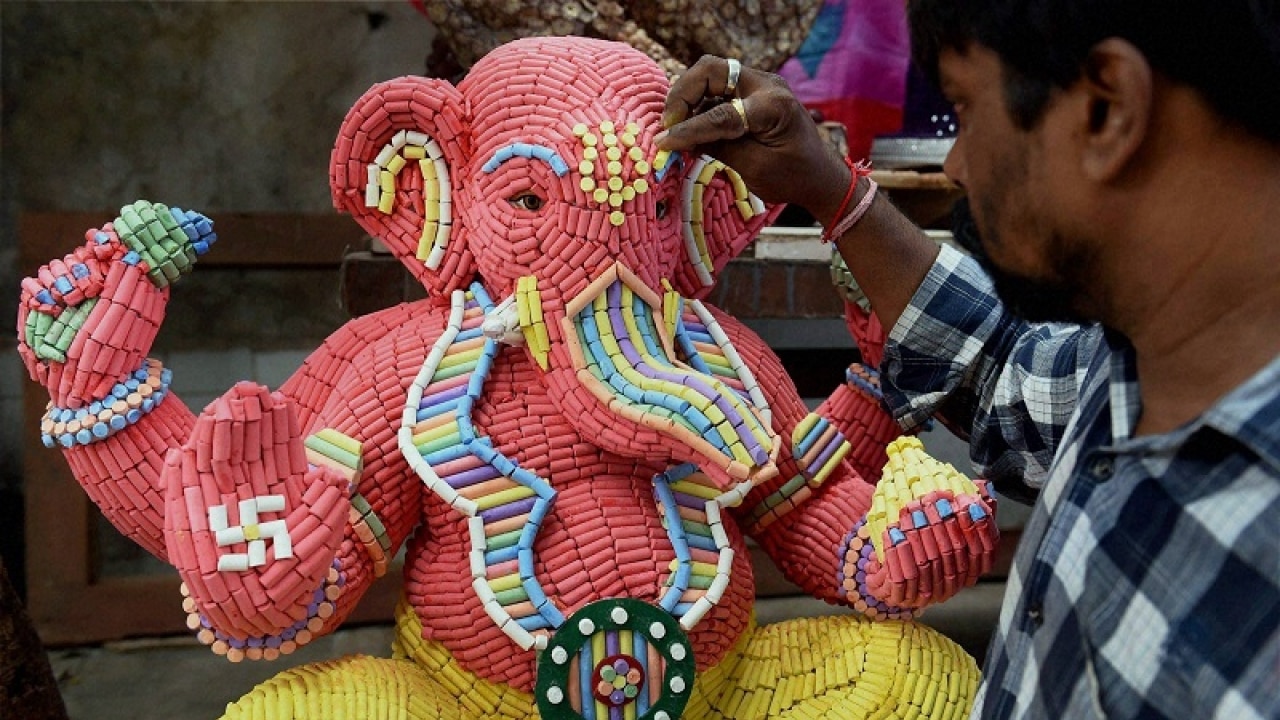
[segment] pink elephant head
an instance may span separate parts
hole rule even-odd
[[[598,387],[593,394],[576,380],[585,369],[572,318],[612,283],[623,283],[661,318],[663,297],[699,298],[710,291],[717,273],[777,214],[749,193],[735,172],[710,158],[660,157],[654,146],[668,86],[666,76],[650,58],[624,44],[576,37],[521,39],[500,47],[479,61],[457,87],[438,79],[404,77],[375,85],[356,102],[343,123],[330,166],[333,201],[396,254],[439,304],[478,281],[490,297],[501,300],[535,289],[546,333],[536,358],[566,415],[592,436],[620,421]],[[603,438],[600,443],[620,452],[654,445],[657,431],[635,423],[627,443]]]

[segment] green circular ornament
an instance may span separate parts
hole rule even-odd
[[[623,707],[652,697],[655,684],[661,685],[656,698],[643,712],[636,713],[637,720],[679,720],[690,698],[696,674],[696,665],[688,638],[672,615],[659,607],[635,599],[623,598],[596,601],[583,607],[566,620],[539,653],[537,675],[534,692],[540,715],[544,720],[583,720],[584,716],[577,708],[585,703],[602,704],[606,707]],[[612,642],[604,639],[628,633],[655,650],[663,661],[660,677],[649,665],[647,654],[621,652],[622,641]],[[577,676],[577,685],[570,685],[571,673]],[[597,652],[603,643],[606,652]]]

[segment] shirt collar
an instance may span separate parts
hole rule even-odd
[[[1274,468],[1280,471],[1280,355],[1278,355],[1251,377],[1212,406],[1203,417],[1204,424],[1227,436],[1235,439],[1256,453]]]
[[[1193,432],[1202,427],[1207,427],[1246,446],[1275,468],[1280,471],[1280,354],[1243,383],[1217,401],[1201,416],[1184,427],[1181,432]],[[1124,336],[1107,329],[1103,335],[1109,350],[1110,369],[1109,384],[1110,415],[1113,443],[1120,444],[1131,439],[1141,408],[1135,356],[1132,346]]]

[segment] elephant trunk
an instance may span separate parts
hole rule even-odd
[[[516,294],[519,321],[530,353],[541,368],[560,410],[586,439],[611,452],[667,464],[694,463],[724,490],[742,496],[753,486],[776,475],[777,436],[752,402],[713,374],[694,369],[675,351],[680,299],[674,291],[661,298],[620,264],[616,264],[568,302],[549,301],[544,315],[541,296],[532,277],[522,280]]]

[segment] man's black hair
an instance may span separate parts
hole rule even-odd
[[[1219,115],[1269,142],[1280,143],[1280,0],[910,0],[908,11],[915,62],[937,83],[939,54],[943,49],[965,50],[972,42],[990,49],[1000,57],[1004,66],[1006,103],[1015,120],[1026,129],[1038,122],[1054,88],[1066,88],[1084,73],[1089,52],[1097,43],[1112,36],[1127,40],[1141,51],[1156,72],[1177,83],[1196,89]]]

